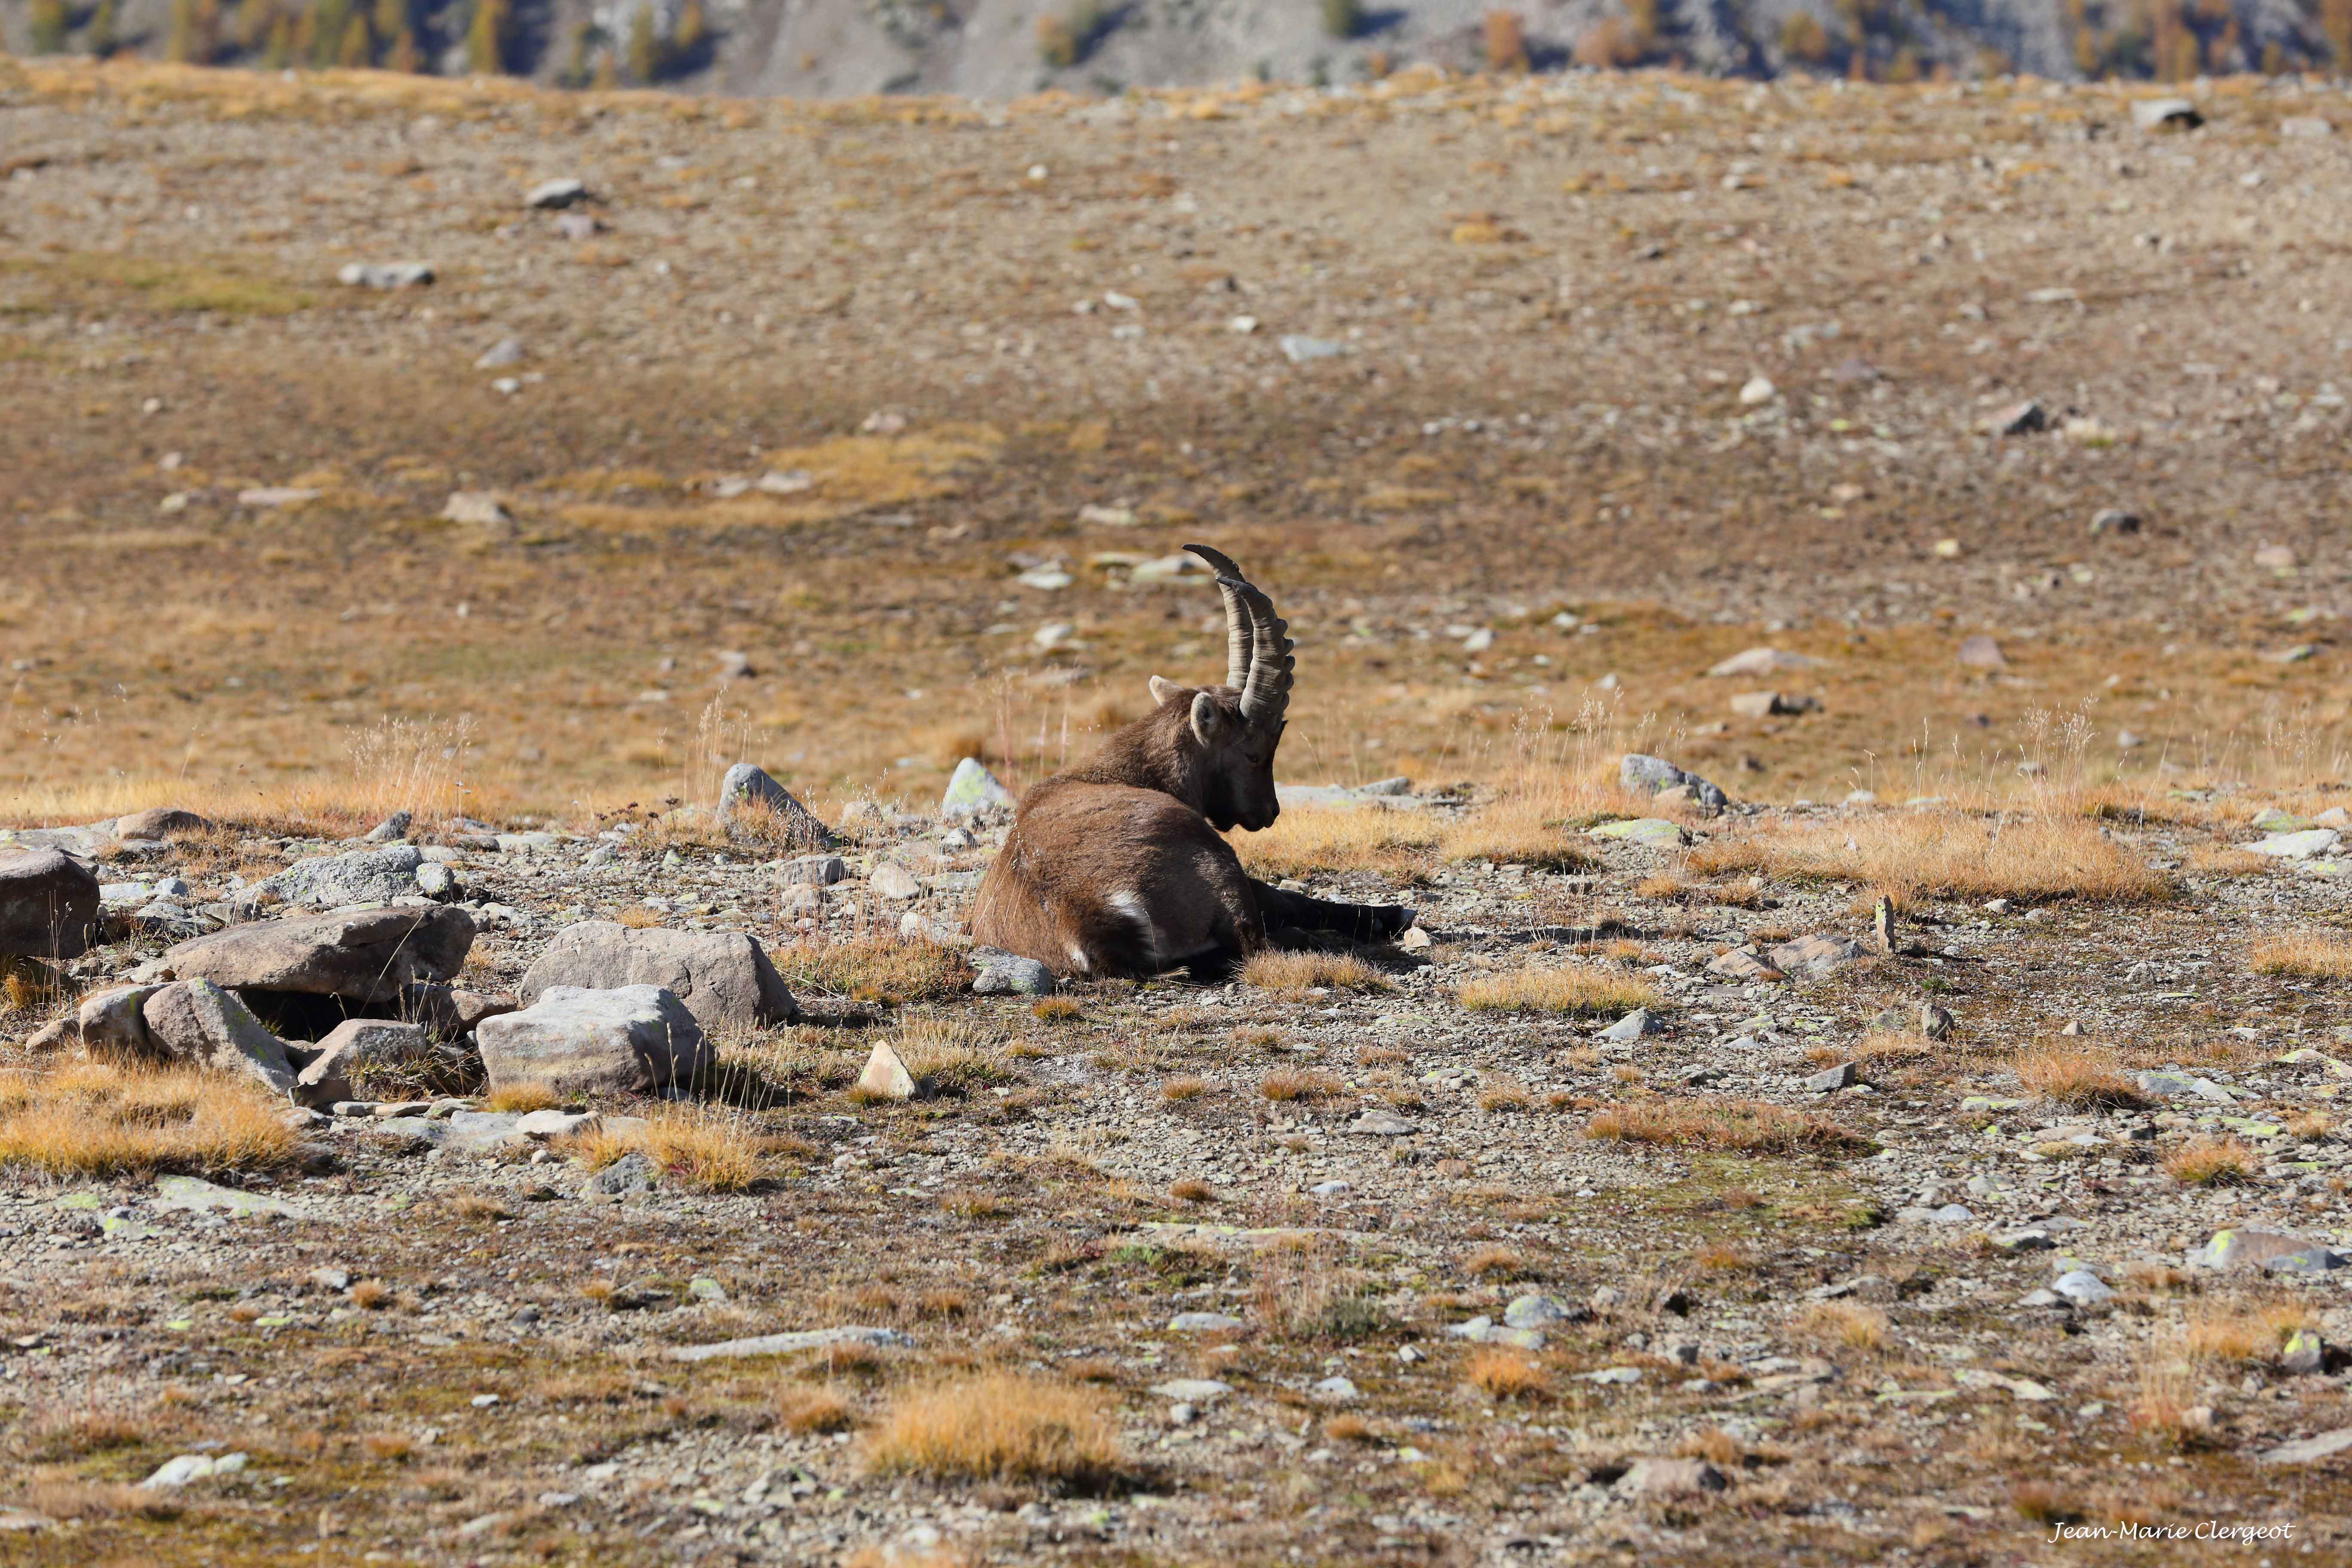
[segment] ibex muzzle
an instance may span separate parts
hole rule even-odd
[[[1223,686],[1194,689],[1153,677],[1154,712],[1115,732],[1095,756],[1032,787],[1023,800],[1008,840],[980,888],[972,922],[977,942],[1036,959],[1063,975],[1149,975],[1181,966],[1213,973],[1263,946],[1269,932],[1294,930],[1333,931],[1367,941],[1391,937],[1412,923],[1410,909],[1333,903],[1284,891],[1247,877],[1222,831],[1265,829],[1280,816],[1273,767],[1294,678],[1293,643],[1270,601],[1223,553],[1197,543],[1185,548],[1213,567],[1226,610],[1229,665]]]

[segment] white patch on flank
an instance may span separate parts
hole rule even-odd
[[[1133,921],[1140,931],[1148,953],[1156,959],[1161,953],[1160,935],[1140,896],[1133,890],[1118,890],[1108,895],[1107,901],[1110,907]]]

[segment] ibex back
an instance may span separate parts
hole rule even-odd
[[[1280,815],[1272,767],[1294,679],[1293,644],[1269,600],[1221,552],[1197,543],[1185,548],[1213,567],[1226,609],[1229,659],[1223,685],[1197,689],[1152,677],[1153,713],[1116,731],[1096,755],[1032,787],[1022,801],[1010,837],[980,888],[971,926],[976,942],[1038,960],[1062,975],[1149,975],[1182,966],[1202,974],[1223,972],[1264,944],[1269,934],[1292,930],[1329,931],[1365,941],[1391,938],[1412,923],[1411,909],[1330,902],[1286,892],[1248,877],[1223,831],[1265,829]]]

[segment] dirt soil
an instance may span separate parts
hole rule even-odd
[[[2352,1556],[2352,1436],[2344,1385],[2345,1063],[2344,860],[2252,852],[2273,831],[2326,831],[2345,778],[2334,513],[2345,498],[2346,142],[2284,123],[2352,118],[2333,89],[2217,81],[2198,130],[2144,135],[2108,90],[1756,87],[1643,76],[968,105],[682,102],[372,76],[277,77],[0,61],[0,634],[11,668],[0,812],[22,828],[185,803],[230,826],[103,874],[184,877],[192,910],[417,804],[482,928],[466,983],[509,986],[562,926],[587,917],[759,934],[811,1013],[803,1026],[723,1042],[727,1090],[676,1108],[756,1171],[607,1195],[572,1150],[524,1142],[473,1152],[358,1115],[305,1126],[316,1171],[195,1169],[209,1189],[0,1170],[0,1562],[1096,1563],[2079,1562],[2063,1530],[2272,1530],[2257,1558]],[[952,941],[994,837],[959,847],[932,815],[953,763],[978,754],[1017,786],[1143,706],[1146,677],[1215,674],[1214,595],[1157,563],[1196,537],[1241,559],[1300,638],[1286,780],[1413,780],[1402,847],[1306,855],[1285,871],[1318,894],[1411,902],[1429,940],[1283,984],[1095,984],[1045,1001],[971,995]],[[1648,807],[1542,812],[1537,853],[1451,855],[1441,834],[1524,795],[1568,741],[1669,752],[1740,803],[1625,840],[1587,833]],[[1113,1463],[893,1463],[921,1388],[1004,1371],[1099,1401]],[[783,862],[659,817],[755,759],[838,823],[860,805],[848,881],[787,914]],[[1465,1007],[1464,987],[1570,964],[1654,989],[1654,1024]],[[16,985],[0,1016],[10,1082],[37,1100],[66,1069],[21,1047],[58,1005]],[[851,1089],[878,1038],[950,1064],[903,1104]],[[892,1331],[888,1342],[680,1361],[679,1348],[837,1326]],[[2294,1237],[2308,1272],[2201,1262],[2225,1227]],[[70,968],[81,986],[127,974],[164,943],[131,931]],[[882,944],[909,908],[950,946],[912,980]],[[244,1468],[168,1489],[134,1487],[175,1456],[238,1454]],[[1704,673],[1759,643],[1815,661],[1760,679]],[[430,285],[339,285],[339,268],[417,261]],[[2059,833],[2048,865],[1994,864],[2001,833]],[[1857,942],[1815,973],[1773,949],[1807,935]],[[887,859],[922,881],[908,905],[863,879]],[[562,175],[592,195],[558,213],[522,201]],[[1801,713],[1732,712],[1728,699],[1777,686]],[[1870,942],[1878,892],[1897,902],[1893,952]],[[1989,433],[2031,400],[2042,428]]]

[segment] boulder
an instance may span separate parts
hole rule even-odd
[[[236,996],[208,979],[193,979],[162,986],[145,1000],[142,1017],[160,1056],[174,1061],[246,1074],[277,1092],[292,1095],[296,1088],[297,1073],[284,1045]]]
[[[915,1091],[915,1084],[902,1059],[886,1040],[876,1044],[854,1089],[867,1098],[901,1101],[910,1099]]]
[[[716,805],[719,822],[731,837],[774,837],[779,831],[784,842],[807,850],[831,849],[836,844],[834,835],[826,826],[763,770],[747,762],[731,766],[722,781]]]
[[[1979,634],[1964,638],[1956,654],[1957,662],[1968,667],[1993,670],[2006,669],[2009,662],[1996,640],[1989,635]]]
[[[1677,786],[1688,786],[1693,798],[1708,812],[1721,811],[1727,801],[1721,788],[1663,758],[1630,752],[1621,762],[1621,785],[1628,791],[1654,795]]]
[[[1726,1474],[1701,1458],[1644,1458],[1634,1462],[1615,1483],[1615,1489],[1622,1493],[1658,1496],[1686,1496],[1727,1490],[1730,1482]]]
[[[942,795],[940,819],[952,822],[1011,816],[1018,804],[1009,790],[976,758],[967,757],[959,762]]]
[[[1864,956],[1863,944],[1852,939],[1814,933],[1769,947],[1763,955],[1773,967],[1788,973],[1801,973],[1819,979]]]
[[[247,908],[257,908],[274,899],[293,904],[328,910],[420,895],[415,875],[425,858],[415,845],[393,844],[382,847],[304,859],[242,891],[235,901]]]
[[[921,884],[908,869],[893,861],[883,861],[874,868],[868,879],[868,886],[875,895],[885,900],[902,902],[919,897],[922,890]]]
[[[521,1004],[510,993],[478,993],[439,984],[421,983],[403,987],[399,1013],[421,1025],[435,1040],[454,1040],[473,1032],[483,1019],[518,1010]]]
[[[308,1105],[324,1105],[353,1098],[352,1075],[364,1063],[414,1061],[429,1054],[427,1031],[418,1024],[390,1020],[350,1019],[341,1024],[318,1042],[310,1062],[297,1074],[298,1098]]]
[[[535,1003],[552,986],[603,990],[626,986],[657,986],[676,994],[704,1030],[748,1033],[776,1024],[798,1022],[801,1010],[757,939],[742,932],[692,932],[661,929],[634,929],[608,921],[583,921],[564,928],[526,972],[517,990],[526,1006]]]
[[[395,1001],[405,988],[421,983],[446,983],[460,970],[475,939],[474,922],[464,910],[452,906],[349,909],[236,925],[179,944],[163,954],[163,962],[177,979],[203,978],[228,987],[334,996],[364,1005]]]
[[[82,998],[74,1022],[83,1049],[139,1058],[157,1055],[157,1047],[145,1024],[142,1009],[159,987],[149,985],[128,985],[107,988]]]
[[[81,862],[55,847],[12,851],[0,847],[0,954],[68,960],[84,954],[98,936],[101,902],[99,880]]]
[[[176,835],[200,833],[210,829],[213,823],[197,814],[176,807],[152,807],[118,818],[113,825],[116,837],[121,839],[163,839]]]
[[[971,984],[975,994],[1050,995],[1056,987],[1053,973],[1038,961],[993,949],[975,947],[971,957],[978,972]]]
[[[484,1019],[476,1033],[489,1089],[527,1082],[544,1083],[561,1095],[617,1090],[650,1092],[695,1080],[706,1068],[710,1057],[703,1031],[681,998],[667,989],[648,984],[593,990],[566,985],[549,986],[524,1010]]]

